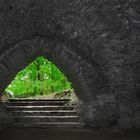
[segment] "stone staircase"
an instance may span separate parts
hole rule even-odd
[[[44,128],[83,128],[84,126],[84,124],[79,122],[79,118],[76,111],[74,110],[73,106],[71,106],[68,104],[70,100],[68,99],[10,99],[4,103],[8,112],[12,114],[14,119],[14,126],[23,128],[24,127],[37,128],[35,127]]]

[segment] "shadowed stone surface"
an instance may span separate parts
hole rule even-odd
[[[55,63],[66,75],[72,83],[79,100],[78,106],[79,116],[89,127],[126,128],[140,127],[140,46],[140,18],[139,13],[140,5],[139,0],[59,0],[1,0],[0,3],[0,90],[1,94],[19,70],[23,68],[37,57],[37,56],[42,55]],[[2,121],[1,116],[8,115],[2,111],[0,111],[0,125]],[[9,121],[5,118],[7,122]]]
[[[131,134],[130,131],[129,131],[125,133],[112,133],[105,131],[98,130],[80,129],[46,129],[48,130],[42,129],[15,129],[11,128],[13,129],[7,129],[3,131],[0,132],[0,136],[1,136],[3,140],[15,140],[15,138],[19,140],[32,140],[30,139],[37,140],[46,140],[46,138],[48,138],[52,140],[66,140],[64,139],[71,140],[87,140],[88,137],[88,140],[124,140],[139,140],[140,135],[139,131],[131,131]],[[23,133],[24,131],[24,135]]]

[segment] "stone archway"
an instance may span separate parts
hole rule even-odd
[[[94,74],[93,70],[91,65],[89,64],[79,56],[77,56],[77,54],[73,52],[68,49],[67,48],[66,44],[60,43],[56,41],[55,42],[51,42],[41,38],[36,37],[35,39],[30,40],[26,40],[16,45],[11,49],[7,50],[6,53],[3,54],[0,59],[1,72],[0,79],[1,80],[3,84],[0,85],[1,93],[2,93],[7,85],[13,78],[18,71],[22,69],[28,64],[33,61],[36,57],[42,55],[52,61],[67,75],[69,79],[73,84],[76,91],[77,91],[77,95],[81,101],[85,101],[88,102],[92,100],[92,90],[91,92],[89,87],[88,89],[88,85],[92,84],[89,78],[89,76],[93,76]]]
[[[108,89],[102,90],[103,85],[101,84],[105,81],[101,81],[103,76],[99,68],[92,65],[84,58],[75,52],[69,49],[66,42],[61,42],[57,40],[51,41],[53,40],[49,40],[39,37],[35,37],[34,39],[21,41],[21,42],[15,45],[2,54],[0,58],[0,89],[1,95],[7,86],[12,80],[15,76],[18,71],[22,69],[36,58],[37,56],[42,55],[50,60],[56,64],[60,69],[64,73],[65,73],[68,78],[73,84],[76,94],[79,99],[78,107],[80,119],[86,123],[88,127],[110,127],[118,125],[119,113],[119,107],[118,103],[116,99],[116,95],[109,93],[107,95]]]
[[[73,84],[76,94],[79,99],[79,113],[81,117],[82,120],[86,120],[90,123],[93,119],[93,115],[91,111],[92,105],[93,99],[94,101],[94,95],[93,97],[94,91],[92,90],[93,78],[91,77],[97,76],[94,71],[92,66],[85,61],[87,60],[82,59],[82,57],[77,55],[75,52],[73,52],[67,48],[67,44],[56,41],[52,42],[53,41],[48,41],[42,38],[38,37],[35,38],[31,40],[26,40],[21,42],[5,52],[0,58],[0,70],[1,68],[0,75],[0,80],[2,84],[0,86],[1,94],[2,94],[7,85],[11,82],[13,78],[19,70],[23,69],[26,65],[33,61],[37,56],[42,55],[44,56],[55,63],[61,70],[61,71],[65,73],[68,78]]]
[[[80,0],[76,1],[65,0],[57,1],[48,1],[44,0],[38,1],[33,0],[29,1],[19,0],[21,1],[1,0],[0,2],[1,8],[0,25],[0,93],[2,93],[5,88],[9,83],[17,72],[39,55],[44,55],[55,63],[67,76],[72,83],[81,102],[79,108],[82,118],[89,126],[108,127],[116,126],[129,128],[132,127],[140,127],[140,115],[139,108],[140,104],[139,95],[140,88],[139,75],[140,64],[139,45],[139,19],[138,21],[139,13],[138,11],[139,7],[139,0],[125,2],[123,3],[119,1],[95,1],[91,0],[85,1]],[[0,117],[2,116],[2,112],[0,109]]]

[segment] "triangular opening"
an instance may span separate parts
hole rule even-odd
[[[42,56],[39,56],[31,63],[22,70],[19,72],[17,74],[14,79],[8,86],[5,90],[4,97],[7,98],[45,98],[50,99],[61,98],[66,98],[70,99],[74,97],[76,97],[73,90],[71,82],[69,82],[67,78],[59,69],[55,64],[51,62]]]

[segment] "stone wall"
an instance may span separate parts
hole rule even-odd
[[[72,83],[79,100],[79,113],[82,121],[86,122],[87,126],[92,127],[106,127],[110,128],[114,127],[125,128],[140,127],[140,57],[140,18],[139,13],[140,5],[139,0],[60,0],[1,0],[0,3],[0,91],[2,95],[5,88],[10,82],[18,71],[23,68],[32,61],[39,55],[43,55],[50,59],[64,72]],[[0,112],[1,116],[5,113]]]

